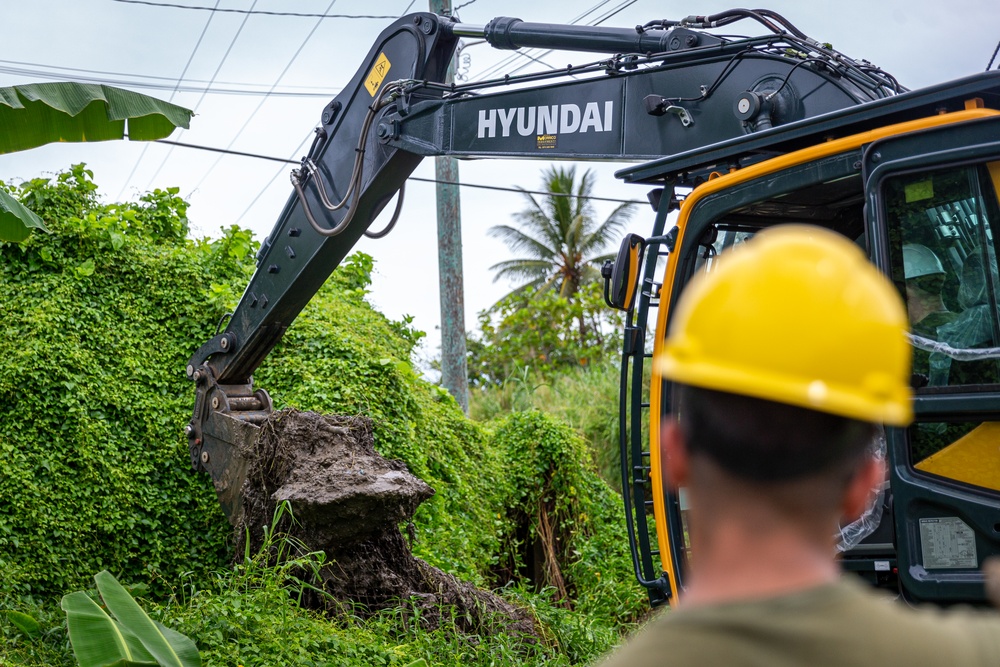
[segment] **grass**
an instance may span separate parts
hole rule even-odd
[[[347,605],[333,618],[300,606],[304,592],[317,590],[309,584],[310,577],[323,563],[324,554],[306,551],[299,542],[271,530],[261,550],[232,569],[216,573],[211,586],[199,587],[194,576],[175,584],[165,602],[137,598],[151,618],[196,640],[204,665],[255,667],[298,665],[305,667],[407,667],[422,659],[428,667],[502,667],[518,665],[556,667],[589,664],[618,643],[625,628],[568,610],[555,603],[551,588],[538,593],[523,587],[510,587],[501,593],[532,611],[542,631],[542,642],[506,634],[470,635],[459,631],[451,609],[441,609],[444,622],[432,630],[420,621],[421,607],[402,600],[399,606],[370,617]],[[76,664],[67,636],[64,616],[56,600],[41,603],[28,597],[0,599],[0,608],[25,612],[40,622],[41,632],[35,637],[24,636],[11,622],[0,620],[0,666],[71,666]],[[279,505],[273,526],[288,508]],[[284,559],[274,565],[277,553]],[[133,587],[133,593],[146,587]]]

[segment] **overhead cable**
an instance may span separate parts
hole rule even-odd
[[[214,16],[210,14],[201,33],[181,73],[177,78],[168,102],[172,102],[184,77],[188,70],[206,34]],[[120,200],[127,187],[145,156],[150,144],[146,143],[124,182],[121,190],[118,195],[117,199]],[[216,0],[216,6],[217,8],[221,0]]]
[[[215,70],[209,82],[209,87],[213,84],[235,45],[245,26],[250,16],[248,15],[244,17]],[[154,173],[146,187],[147,191],[169,159],[173,150],[171,147]],[[204,99],[206,93],[202,93],[193,107],[193,111],[197,112],[200,105]],[[254,0],[251,9],[256,6],[258,0]]]
[[[294,63],[302,51],[309,42],[323,21],[323,18],[319,18],[278,76],[271,88],[271,91],[275,89]],[[230,149],[242,134],[267,100],[267,96],[260,100],[258,104],[250,114],[235,135],[230,141],[226,148]],[[213,171],[223,157],[221,154],[209,168],[195,186],[195,189],[203,183]],[[337,0],[331,0],[327,8],[327,13],[333,7]]]
[[[274,183],[285,171],[283,167],[279,167],[264,186],[258,190],[256,195],[237,218],[233,224],[239,224],[260,199],[270,188]],[[302,140],[298,146],[291,154],[293,156],[298,154],[313,135],[311,131]],[[406,8],[401,12],[401,16],[406,15],[417,0],[411,0]],[[279,160],[277,161],[298,164],[289,158],[289,160]]]
[[[433,179],[410,176],[408,180],[430,183],[434,183],[479,189],[538,195],[576,198],[615,203],[642,204],[648,204],[644,201],[592,196],[581,196],[570,193],[558,193],[525,189],[514,187],[508,187]],[[222,148],[212,147],[163,139],[155,142],[181,147],[233,155],[238,156],[297,165],[301,164],[299,160],[290,159]],[[305,141],[300,146],[304,145]]]
[[[313,98],[328,98],[340,92],[337,88],[305,90],[299,91],[287,89],[270,91],[261,89],[221,87],[183,83],[168,83],[174,78],[152,75],[121,73],[107,73],[96,70],[85,70],[77,68],[61,68],[39,64],[38,67],[48,68],[52,71],[0,66],[0,73],[30,78],[103,84],[127,88],[135,88],[193,93],[228,95]],[[118,79],[100,74],[116,74],[123,77],[136,77],[136,79]],[[236,84],[229,85],[265,85],[248,83]],[[190,79],[187,81],[200,83],[202,80]],[[289,88],[307,88],[303,86],[290,86]],[[142,81],[142,77],[154,81]],[[71,72],[82,72],[85,74],[75,74]]]
[[[248,15],[287,16],[293,17],[316,18],[363,19],[395,19],[399,16],[391,15],[359,15],[345,14],[282,12],[249,9],[251,10],[227,8],[219,8],[150,1],[151,0],[111,0],[119,3],[143,5],[161,8],[169,8],[206,11],[222,13],[232,13]]]
[[[997,56],[1000,51],[1000,42],[999,40],[997,45],[989,61],[985,71],[989,71],[993,65],[994,61],[995,61]],[[997,66],[1000,67],[1000,65]]]

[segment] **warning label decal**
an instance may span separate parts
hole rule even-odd
[[[924,569],[936,569],[977,568],[978,564],[975,534],[971,527],[957,517],[942,517],[938,518],[923,518],[919,520],[920,541]]]
[[[373,98],[386,77],[391,66],[390,62],[384,53],[381,53],[371,71],[365,81],[365,86]]]

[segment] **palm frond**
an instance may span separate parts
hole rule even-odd
[[[522,296],[526,298],[532,298],[545,291],[545,280],[540,278],[513,289],[488,308],[486,312],[495,312],[502,303],[515,296]]]
[[[614,209],[608,217],[581,242],[580,251],[585,256],[593,252],[598,252],[604,249],[607,245],[618,237],[632,217],[636,206],[630,203],[623,203]]]
[[[500,240],[513,252],[527,254],[537,259],[552,259],[558,251],[533,238],[520,229],[506,225],[498,225],[490,228],[487,232],[488,236]]]
[[[515,259],[497,263],[490,267],[490,270],[495,272],[494,279],[494,283],[503,278],[518,280],[528,279],[533,280],[546,277],[551,273],[551,263],[534,260],[523,260]]]

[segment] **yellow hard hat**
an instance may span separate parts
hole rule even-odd
[[[784,403],[865,421],[905,427],[912,419],[910,380],[912,356],[906,335],[908,321],[901,298],[890,282],[871,265],[860,249],[844,237],[826,229],[802,225],[782,225],[763,231],[742,245],[721,254],[710,272],[695,276],[680,297],[663,350],[654,363],[663,376],[680,383]]]

